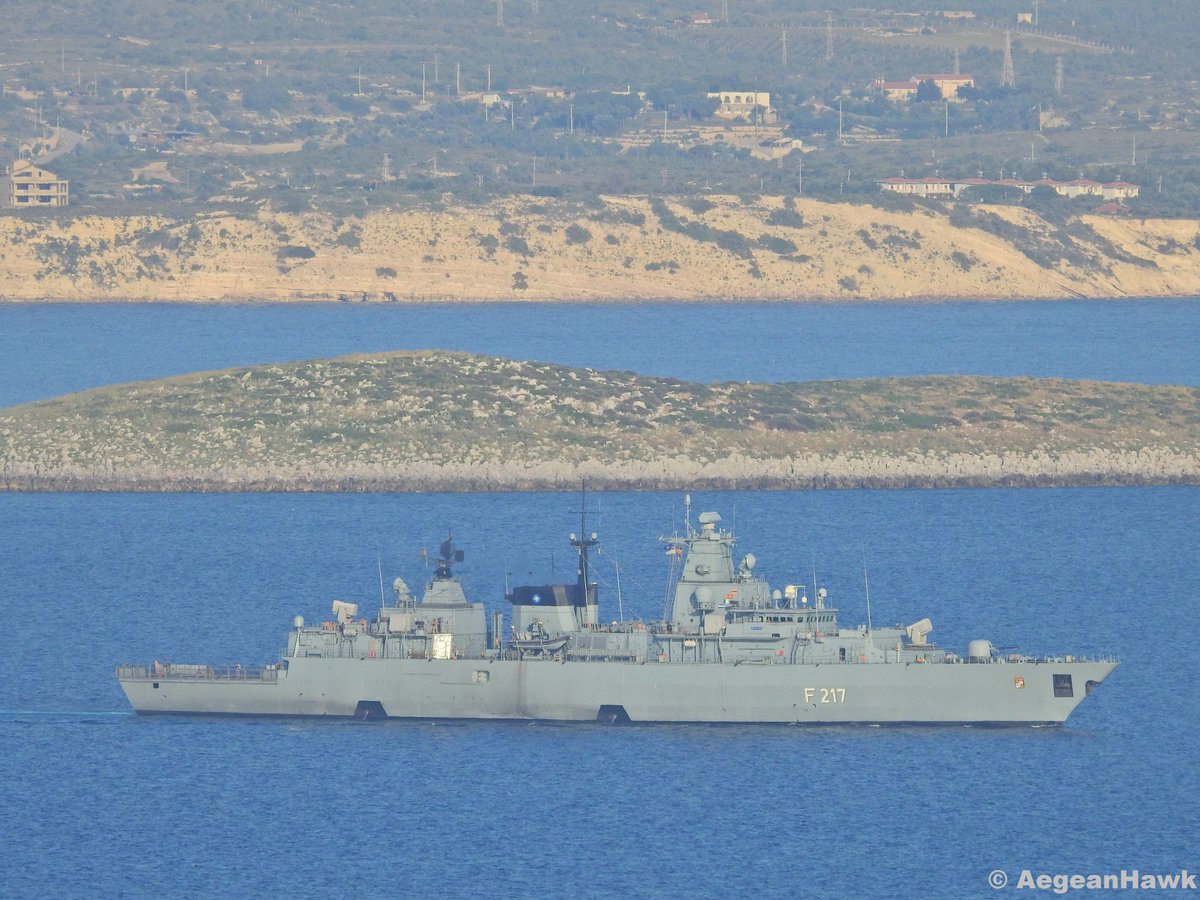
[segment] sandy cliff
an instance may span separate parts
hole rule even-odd
[[[939,211],[892,212],[864,205],[712,196],[701,206],[614,196],[591,204],[513,199],[485,207],[373,213],[358,219],[264,213],[249,219],[217,212],[186,221],[167,216],[38,218],[0,217],[0,300],[363,300],[429,300],[846,299],[1200,296],[1200,222],[1086,218],[1056,226],[1023,209],[989,206],[951,216]]]

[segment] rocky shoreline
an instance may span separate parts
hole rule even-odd
[[[1200,484],[1200,388],[1021,378],[931,377],[783,384],[701,383],[441,351],[422,351],[250,367],[110,387],[0,411],[0,491],[574,491],[583,479],[595,490],[910,488]]]
[[[996,476],[955,475],[936,471],[898,475],[833,474],[825,473],[807,478],[782,478],[749,474],[740,477],[687,479],[679,476],[635,479],[581,477],[577,479],[527,477],[493,481],[465,473],[436,480],[391,476],[365,480],[344,478],[277,480],[193,478],[159,479],[130,476],[106,479],[72,475],[40,476],[5,475],[0,482],[0,492],[35,493],[433,493],[576,492],[584,481],[590,491],[649,492],[691,490],[726,491],[746,490],[765,491],[1035,488],[1179,486],[1200,484],[1200,471],[1159,472],[1122,470],[1116,467],[1106,471],[1062,472],[1015,471]]]

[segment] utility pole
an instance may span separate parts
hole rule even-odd
[[[573,136],[573,104],[569,104],[569,116],[568,120],[569,126],[568,133]]]
[[[1054,85],[1055,93],[1061,95],[1063,91],[1064,81],[1064,66],[1062,57],[1057,57],[1055,67],[1055,80]]]
[[[357,72],[357,96],[362,96],[362,79],[361,66]],[[185,90],[186,93],[186,87]]]
[[[497,0],[497,8],[496,23],[498,27],[504,27],[504,0]]]
[[[825,61],[830,62],[833,58],[833,20],[831,12],[827,12],[826,25],[826,38]]]
[[[461,96],[461,64],[456,62],[455,67],[455,96]]]
[[[802,195],[803,191],[803,157],[800,157],[798,161],[798,195]]]
[[[492,88],[492,68],[490,64],[486,66],[486,89],[490,92]]]
[[[788,66],[787,33],[786,26],[781,29],[781,67],[786,69]]]
[[[422,72],[421,103],[425,105],[426,99],[426,63],[422,61]]]

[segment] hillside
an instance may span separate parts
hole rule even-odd
[[[584,478],[600,489],[860,487],[1087,484],[1200,483],[1200,389],[1054,380],[938,377],[782,384],[699,383],[431,350],[237,369],[106,388],[0,411],[0,487],[12,490],[487,490],[572,489]]]
[[[36,221],[0,217],[0,297],[10,300],[336,300],[415,301],[521,299],[535,300],[750,299],[1042,298],[1200,295],[1200,223],[1189,220],[1134,220],[1088,217],[1054,224],[1023,208],[991,206],[889,211],[862,205],[770,198],[713,197],[686,202],[610,197],[589,204],[515,199],[478,207],[432,207],[421,211],[376,213],[357,218],[261,213],[252,219],[219,214],[181,221],[159,216],[52,218]]]

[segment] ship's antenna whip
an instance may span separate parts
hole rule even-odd
[[[818,589],[816,568],[815,565],[815,552],[810,550],[810,559],[812,574],[813,585],[812,586],[814,602],[816,601]]]
[[[620,577],[620,567],[619,560],[614,559],[614,563],[616,578],[616,590],[619,616],[619,620],[623,623],[623,602]]]
[[[381,558],[381,553],[377,553],[377,567],[381,600],[381,607],[386,606],[386,602],[384,584],[382,575]]]
[[[864,583],[866,604],[867,620],[867,624],[868,634],[872,630],[871,607],[869,587],[869,581],[865,555],[865,546],[862,550],[862,556]]]

